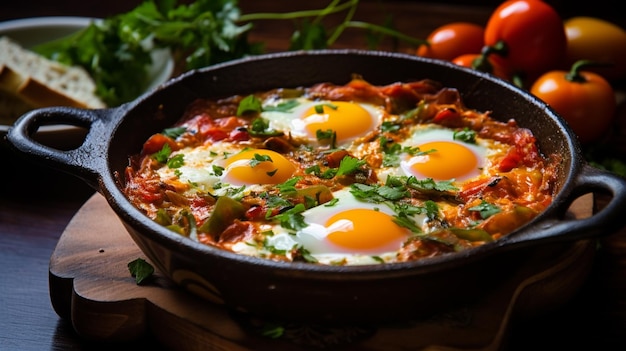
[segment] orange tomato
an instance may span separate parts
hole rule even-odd
[[[543,74],[534,82],[530,89],[531,93],[548,104],[552,109],[564,119],[578,137],[581,144],[587,144],[601,138],[608,130],[614,118],[616,107],[616,97],[613,89],[606,79],[595,73],[582,70],[589,61],[579,61],[572,66],[571,71],[555,70]]]
[[[484,28],[477,24],[466,22],[454,22],[439,27],[430,33],[426,40],[426,44],[421,45],[415,53],[419,56],[440,59],[449,61],[463,54],[474,53],[479,53],[483,46]]]
[[[452,62],[461,66],[492,74],[502,79],[506,80],[510,79],[509,71],[505,65],[499,57],[495,56],[479,54],[464,54],[453,59]]]

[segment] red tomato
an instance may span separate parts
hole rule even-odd
[[[452,62],[458,65],[465,67],[472,68],[476,70],[492,74],[504,80],[509,80],[510,78],[508,70],[502,60],[497,56],[474,54],[464,54],[453,59]],[[487,58],[487,62],[483,61]]]
[[[479,53],[483,46],[484,30],[482,26],[473,23],[465,22],[454,22],[439,27],[429,34],[426,40],[427,44],[421,45],[415,53],[419,56],[440,59],[449,61],[460,55],[470,53]]]
[[[558,70],[550,71],[539,77],[530,88],[530,92],[551,106],[555,112],[565,119],[582,144],[596,141],[607,132],[614,118],[616,107],[616,97],[613,89],[606,79],[595,73],[581,70],[586,61],[578,61],[569,72]]]
[[[563,21],[557,12],[549,5],[539,0],[507,0],[497,7],[490,17],[485,28],[484,44],[488,46],[494,46],[501,40],[504,44],[504,50],[497,53],[506,59],[508,66],[529,76],[537,75],[558,67],[564,60],[567,42]]]

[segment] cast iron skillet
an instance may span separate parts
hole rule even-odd
[[[626,188],[624,179],[591,167],[582,159],[579,145],[570,130],[552,110],[533,96],[497,78],[448,63],[403,54],[352,50],[328,50],[270,54],[230,62],[187,73],[170,81],[130,103],[112,109],[86,110],[59,107],[37,110],[22,116],[8,132],[8,140],[14,149],[25,156],[80,178],[103,195],[140,248],[162,273],[192,292],[233,309],[263,317],[290,320],[363,323],[402,319],[447,308],[454,304],[477,298],[533,259],[556,254],[576,241],[611,233],[623,225],[626,206]],[[371,83],[378,85],[428,78],[458,89],[467,107],[484,111],[491,110],[495,118],[505,120],[514,117],[520,125],[533,130],[543,154],[558,153],[564,157],[559,171],[558,192],[549,208],[530,223],[500,240],[463,252],[412,262],[382,265],[344,267],[278,262],[234,254],[197,243],[171,232],[150,220],[128,202],[121,191],[123,174],[129,155],[139,152],[143,143],[150,135],[174,124],[191,101],[198,97],[218,97],[256,92],[278,87],[308,86],[325,81],[341,84],[348,82],[355,73]],[[38,127],[54,123],[65,123],[89,128],[84,142],[74,150],[57,150],[35,142],[31,137]],[[576,197],[587,193],[609,194],[610,200],[604,209],[586,219],[568,219],[563,216]]]

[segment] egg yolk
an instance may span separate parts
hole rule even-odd
[[[269,184],[277,184],[282,183],[289,179],[295,171],[296,167],[282,155],[274,151],[261,149],[252,149],[243,151],[231,157],[226,160],[226,168],[224,172],[224,180],[231,184],[236,185]]]
[[[394,223],[391,216],[382,212],[370,209],[350,209],[334,215],[328,219],[325,225],[328,229],[327,240],[336,245],[351,252],[356,250],[362,252],[375,252],[379,253],[398,250],[406,239],[408,234],[407,230]]]
[[[477,171],[478,160],[475,154],[471,150],[459,143],[446,141],[435,141],[423,144],[419,146],[421,151],[425,151],[434,150],[424,155],[413,157],[409,162],[410,168],[410,172],[417,176],[419,175],[437,180],[446,180],[463,178],[464,176],[475,174]]]
[[[341,142],[358,137],[366,133],[373,128],[373,117],[365,108],[358,104],[353,102],[334,101],[332,102],[321,102],[305,111],[301,118],[304,125],[304,129],[311,137],[315,138],[318,130],[325,132],[330,130],[336,133],[336,141]]]

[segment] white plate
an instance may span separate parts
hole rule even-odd
[[[0,36],[7,36],[25,48],[29,48],[53,40],[67,36],[87,26],[93,21],[98,21],[98,18],[63,16],[55,16],[51,17],[36,17],[0,22]],[[157,50],[152,54],[153,64],[149,70],[150,82],[145,89],[146,92],[152,90],[169,79],[174,71],[174,62],[168,50]],[[42,142],[54,142],[58,140],[64,140],[83,133],[77,132],[75,127],[69,126],[42,126],[37,133]],[[0,124],[0,144],[4,141],[4,136],[11,126]]]

